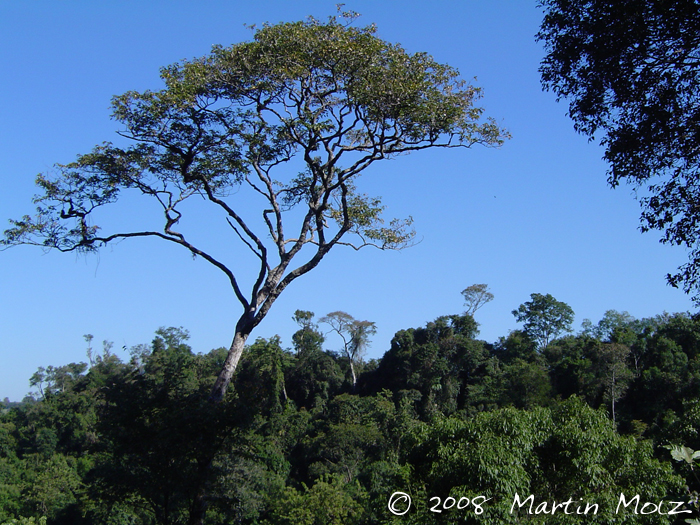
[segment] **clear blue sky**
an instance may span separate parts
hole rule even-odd
[[[551,294],[575,309],[577,330],[584,317],[597,322],[608,309],[626,310],[638,318],[669,312],[694,310],[686,295],[665,285],[664,275],[685,262],[685,251],[658,244],[659,233],[639,234],[639,208],[629,188],[608,190],[601,148],[575,133],[563,103],[541,90],[537,69],[543,51],[534,38],[542,15],[533,1],[374,2],[363,0],[346,4],[363,15],[359,24],[377,23],[379,36],[415,52],[424,51],[453,66],[485,91],[482,106],[514,136],[501,148],[422,152],[378,164],[357,182],[360,191],[382,196],[391,216],[413,215],[421,243],[402,252],[337,249],[318,268],[289,287],[251,338],[279,335],[287,347],[297,326],[290,320],[296,309],[312,310],[319,316],[339,309],[378,325],[368,357],[381,357],[398,329],[421,326],[439,316],[463,311],[462,288],[475,283],[488,283],[496,299],[477,313],[483,339],[492,342],[519,326],[510,312],[535,292]],[[311,14],[319,19],[335,13],[334,2],[310,1],[99,1],[66,1],[0,2],[0,216],[1,221],[33,212],[34,176],[114,138],[118,125],[110,120],[109,99],[128,90],[160,89],[159,68],[182,59],[205,55],[214,44],[229,45],[252,37],[245,25],[300,20]],[[94,334],[97,348],[102,340],[111,340],[118,355],[128,357],[120,348],[149,342],[159,326],[184,326],[196,352],[229,345],[240,308],[223,274],[177,248],[151,239],[116,244],[88,258],[22,246],[0,253],[0,396],[19,401],[29,390],[28,379],[38,367],[86,360],[84,334]],[[334,350],[338,343],[330,338],[326,347]]]

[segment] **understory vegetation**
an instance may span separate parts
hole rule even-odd
[[[478,325],[470,313],[440,317],[424,326],[398,331],[383,357],[363,362],[359,352],[324,350],[324,335],[311,312],[298,311],[294,318],[301,324],[288,349],[278,337],[260,338],[247,347],[225,400],[214,404],[209,393],[228,351],[224,348],[195,354],[183,328],[159,328],[151,344],[130,348],[130,359],[120,359],[106,342],[101,352],[94,351],[88,335],[88,362],[41,368],[29,379],[34,392],[20,403],[5,403],[0,420],[0,524],[191,524],[194,508],[206,507],[204,524],[303,524],[558,523],[681,523],[698,515],[694,503],[700,483],[695,476],[693,451],[700,448],[700,314],[665,314],[638,320],[623,312],[610,311],[596,324],[586,320],[579,334],[568,333],[573,316],[550,296],[535,295],[514,313],[525,325],[492,344],[478,339]],[[682,501],[687,514],[670,515],[667,503],[648,514],[639,510],[646,501],[658,506],[660,501]],[[560,308],[544,309],[550,335],[543,341],[535,313],[541,303]],[[628,499],[640,494],[639,505],[619,508],[621,493]],[[534,505],[512,506],[516,493],[521,501],[533,494]],[[552,510],[552,505],[570,500],[574,503]],[[597,507],[584,515],[586,502]]]

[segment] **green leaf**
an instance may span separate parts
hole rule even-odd
[[[692,466],[695,458],[700,457],[700,451],[694,451],[694,450],[684,446],[674,445],[665,446],[671,451],[672,457],[677,461],[685,461]]]

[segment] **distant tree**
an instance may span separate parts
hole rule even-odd
[[[261,414],[268,417],[271,412],[280,412],[288,399],[285,383],[284,369],[288,366],[290,354],[281,349],[279,337],[274,337],[267,340],[259,337],[254,344],[247,346],[244,354],[246,358],[236,375],[236,387],[240,390],[238,396],[249,411],[254,414]]]
[[[45,367],[39,367],[30,379],[30,386],[39,386],[41,397],[59,392],[63,392],[71,385],[78,380],[87,369],[87,364],[83,363],[70,363],[70,364],[58,367],[51,366]]]
[[[309,436],[307,454],[309,481],[327,474],[337,474],[343,476],[345,483],[352,483],[371,462],[380,459],[389,447],[385,426],[392,423],[388,418],[396,412],[393,402],[386,403],[386,398],[370,396],[358,396],[345,393],[337,396],[327,406],[324,420],[319,422],[318,433],[313,437]]]
[[[530,362],[517,358],[511,363],[503,366],[503,395],[500,401],[501,407],[510,405],[520,408],[531,408],[535,406],[547,406],[551,401],[551,395],[552,385],[546,369],[538,363]]]
[[[603,318],[599,321],[597,325],[593,325],[590,319],[585,319],[582,323],[582,333],[605,342],[610,342],[619,335],[619,332],[623,331],[635,322],[635,318],[626,311],[620,312],[613,310],[607,310],[604,314]]]
[[[518,322],[522,322],[524,331],[538,343],[540,349],[544,349],[553,339],[563,333],[572,332],[571,327],[574,317],[574,312],[568,304],[558,301],[550,294],[545,295],[534,293],[531,296],[531,301],[521,304],[517,310],[512,311]]]
[[[296,310],[292,319],[299,324],[302,329],[308,329],[314,327],[313,319],[315,314],[312,311]]]
[[[538,342],[534,339],[532,335],[522,330],[511,330],[506,337],[501,336],[494,346],[493,353],[498,359],[504,363],[509,364],[518,359],[533,362],[538,359]]]
[[[290,398],[296,402],[297,406],[301,407],[322,409],[328,401],[342,386],[345,381],[345,376],[338,363],[335,355],[322,349],[325,338],[319,329],[318,325],[313,321],[314,313],[309,311],[297,310],[293,318],[300,326],[299,330],[293,334],[292,339],[296,355],[294,365],[287,369],[285,373],[287,392]]]
[[[152,342],[152,352],[154,353],[164,351],[187,353],[191,353],[192,351],[191,347],[186,342],[190,336],[188,330],[181,327],[161,327],[155,331],[156,335]]]
[[[440,317],[420,328],[411,328],[397,332],[391,342],[391,348],[382,357],[372,375],[373,391],[390,390],[414,401],[414,406],[422,418],[429,419],[436,414],[451,414],[458,410],[471,411],[475,406],[495,403],[488,380],[483,377],[487,367],[488,353],[483,342],[473,339],[478,332],[476,323],[470,315]]]
[[[694,0],[542,0],[545,13],[538,39],[544,41],[547,54],[541,65],[542,80],[544,87],[569,100],[569,114],[577,130],[592,139],[599,137],[609,164],[608,181],[613,188],[625,180],[641,190],[641,231],[658,230],[664,232],[661,242],[689,247],[689,262],[667,277],[672,286],[681,286],[699,303],[700,297],[700,182],[698,176],[700,165],[700,107],[697,103],[700,93],[700,4]]]
[[[629,347],[616,343],[608,343],[596,346],[593,366],[601,380],[601,385],[603,389],[603,398],[610,402],[611,416],[614,423],[617,421],[616,414],[616,403],[623,395],[634,375],[629,368],[627,362],[630,352]]]
[[[629,358],[634,366],[635,373],[639,374],[644,366],[642,361],[647,353],[648,338],[662,325],[667,322],[663,315],[655,318],[636,319],[627,312],[619,312],[615,310],[608,310],[595,327],[590,320],[584,319],[582,326],[582,334],[606,343],[615,343],[627,346],[630,350]]]
[[[548,345],[542,354],[546,360],[546,364],[553,387],[553,397],[565,399],[575,394],[584,399],[592,406],[598,406],[599,390],[590,386],[595,382],[592,359],[595,347],[601,343],[596,339],[582,334],[577,336],[568,336],[562,337]]]
[[[33,477],[31,486],[26,488],[23,494],[26,504],[35,508],[42,515],[55,519],[60,512],[67,507],[76,503],[76,495],[80,491],[81,480],[76,468],[76,458],[67,458],[62,454],[53,454],[39,465],[36,473]]]
[[[460,293],[464,296],[466,309],[465,313],[473,317],[477,310],[487,303],[493,300],[494,295],[488,291],[488,285],[484,284],[474,284],[465,289]]]
[[[87,344],[88,345],[86,353],[88,358],[89,364],[91,366],[95,365],[95,360],[92,345],[91,343],[94,338],[95,337],[91,334],[85,334],[83,337]]]
[[[313,322],[314,313],[309,311],[296,310],[293,319],[299,324],[300,329],[292,335],[292,339],[294,347],[298,355],[313,349],[321,350],[323,343],[325,339],[323,335],[319,330],[317,324]]]
[[[67,252],[92,252],[111,242],[133,237],[153,237],[166,240],[209,262],[224,273],[242,307],[227,358],[211,392],[213,401],[223,399],[249,336],[290,283],[315,268],[335,245],[399,249],[413,242],[412,219],[383,221],[381,200],[361,193],[354,185],[359,175],[375,162],[418,150],[500,144],[506,134],[492,121],[480,122],[482,110],[473,105],[481,92],[459,79],[457,70],[436,62],[426,53],[412,54],[375,36],[375,26],[357,28],[331,17],[325,24],[315,20],[264,26],[256,31],[252,42],[214,48],[210,55],[161,69],[166,88],[159,91],[129,92],[113,99],[113,117],[125,127],[119,135],[135,144],[124,148],[107,143],[67,165],[58,165],[55,174],[38,176],[37,214],[13,221],[0,244],[6,247],[25,244]],[[211,250],[184,232],[187,200],[209,206],[229,227],[234,242],[241,244],[258,267],[246,292],[240,274],[241,251],[229,250],[233,258],[226,263],[216,250],[227,243],[218,237]],[[147,226],[130,231],[109,230],[95,222],[103,206],[115,204],[123,192],[146,195],[162,215],[162,228],[151,229]],[[259,212],[258,221],[251,220],[251,207]]]
[[[311,410],[312,409],[322,410],[328,401],[340,391],[346,380],[346,375],[338,363],[336,357],[332,354],[314,346],[299,353],[293,367],[288,368],[285,374],[285,381],[287,393],[297,406]]]
[[[274,522],[281,525],[349,525],[360,524],[366,496],[357,483],[351,484],[345,482],[338,476],[327,476],[317,481],[312,487],[302,486],[303,491],[299,491],[292,487],[287,487],[280,500],[274,502],[273,512]]]
[[[336,311],[328,314],[320,319],[320,322],[327,324],[331,327],[331,332],[335,333],[342,339],[343,343],[342,353],[348,359],[352,378],[353,389],[357,383],[357,376],[356,367],[360,362],[369,343],[369,338],[376,333],[376,326],[374,322],[357,320],[347,313],[340,311]]]
[[[655,434],[672,424],[675,417],[683,411],[683,399],[697,399],[700,382],[700,326],[697,316],[690,317],[684,314],[665,315],[646,320],[648,327],[639,337],[632,347],[635,361],[635,376],[623,400],[625,413],[649,425],[649,434]]]

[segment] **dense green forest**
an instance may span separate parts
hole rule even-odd
[[[152,343],[129,348],[130,359],[120,359],[107,342],[100,352],[92,349],[92,336],[86,336],[88,362],[41,368],[29,379],[34,392],[17,405],[5,403],[0,420],[0,524],[186,524],[197,505],[206,505],[205,523],[218,524],[531,523],[681,523],[697,514],[695,501],[700,482],[695,475],[693,450],[700,449],[700,314],[665,314],[637,320],[625,312],[609,311],[597,324],[585,320],[579,334],[571,333],[573,310],[549,295],[535,294],[513,313],[523,326],[492,343],[478,339],[478,325],[471,313],[442,316],[424,326],[398,331],[381,359],[364,361],[358,349],[369,342],[372,323],[343,319],[347,345],[342,353],[323,348],[330,315],[316,321],[312,312],[296,311],[299,328],[287,349],[279,337],[260,338],[246,348],[232,388],[220,404],[208,398],[227,349],[197,353],[187,344],[188,332],[182,328],[159,328]]]

